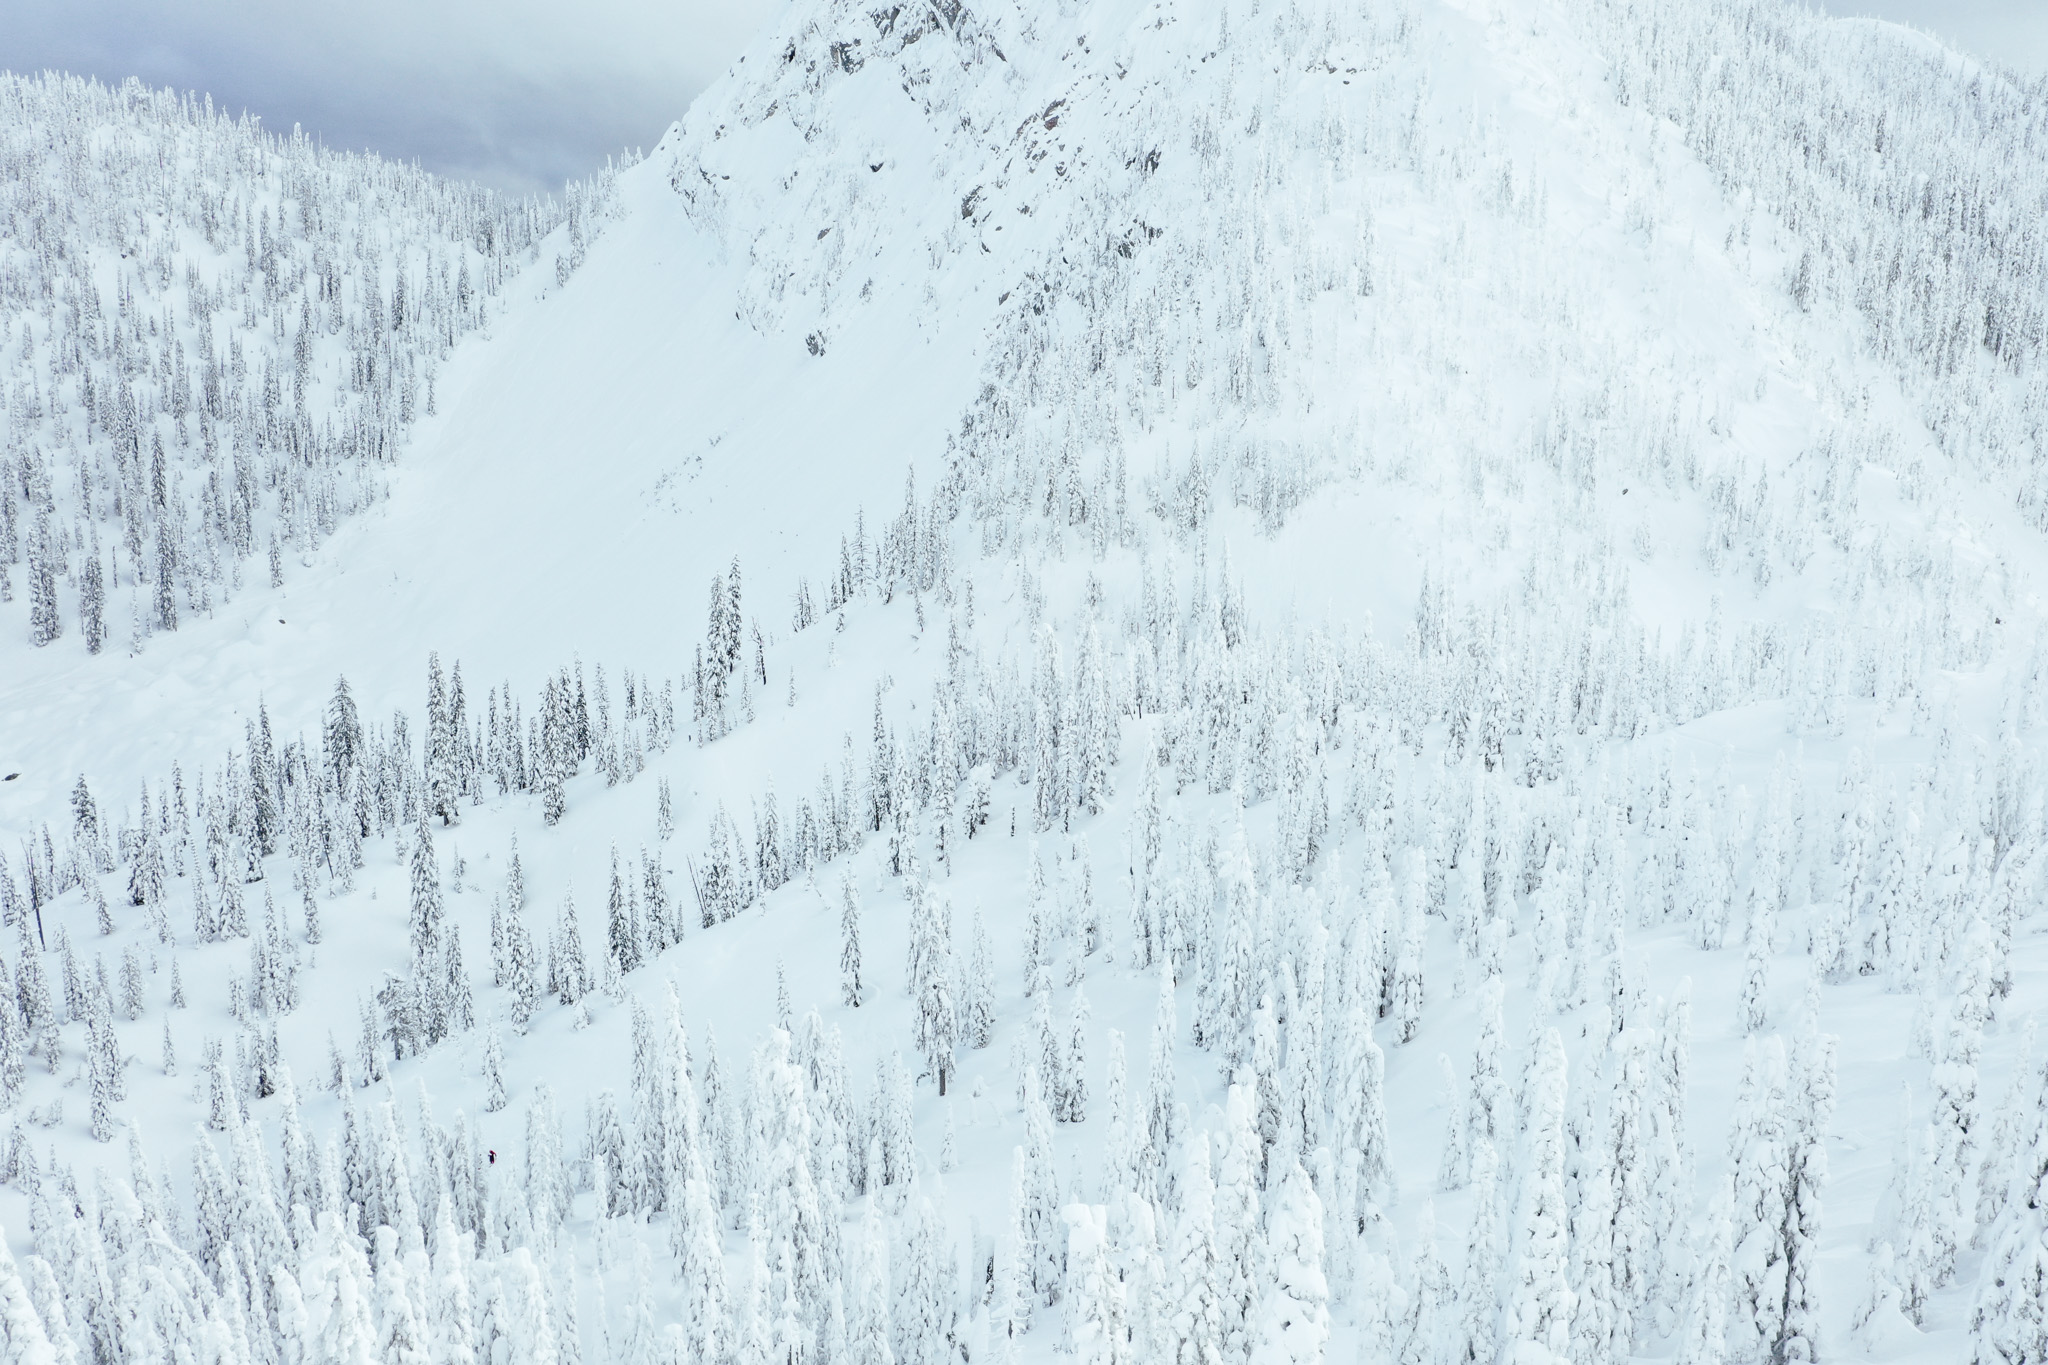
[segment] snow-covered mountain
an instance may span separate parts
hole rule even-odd
[[[226,122],[168,96],[7,77],[1,122],[0,532],[0,909],[4,907],[0,1310],[11,1356],[37,1360],[884,1362],[953,1360],[1541,1362],[2043,1359],[2048,1088],[2030,1022],[2043,998],[2043,243],[2048,95],[1902,31],[1753,0],[1321,4],[1234,0],[859,7],[799,0],[649,153],[550,204],[519,204]]]

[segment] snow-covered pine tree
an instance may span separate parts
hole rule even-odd
[[[858,892],[851,872],[846,872],[841,878],[841,942],[840,965],[842,1003],[850,1008],[858,1008],[864,1001],[864,992],[861,973],[860,908]]]
[[[996,1021],[994,953],[982,912],[977,908],[974,923],[972,953],[967,985],[966,1016],[966,1037],[974,1049],[986,1048],[992,1042]]]
[[[1323,1360],[1330,1333],[1329,1292],[1323,1265],[1323,1209],[1305,1171],[1296,1162],[1280,1180],[1267,1231],[1273,1287],[1266,1294],[1258,1338],[1249,1358],[1255,1365],[1315,1365]]]
[[[1267,1241],[1259,1202],[1259,1176],[1265,1159],[1255,1122],[1256,1099],[1250,1088],[1242,1083],[1231,1086],[1227,1100],[1227,1147],[1223,1153],[1216,1202],[1216,1248],[1220,1271],[1219,1306],[1224,1360],[1247,1360],[1259,1337],[1258,1306],[1268,1272]]]
[[[1171,1365],[1222,1365],[1224,1344],[1220,1268],[1214,1228],[1214,1188],[1209,1174],[1208,1139],[1198,1133],[1187,1142],[1186,1165],[1177,1182],[1182,1204],[1167,1274],[1172,1299],[1168,1321]]]
[[[1570,1359],[1570,1333],[1577,1300],[1568,1281],[1568,1233],[1564,1183],[1566,1066],[1563,1043],[1555,1029],[1547,1029],[1538,1040],[1523,1158],[1518,1162],[1522,1185],[1515,1240],[1516,1254],[1512,1281],[1508,1287],[1502,1325],[1503,1360],[1526,1365]]]

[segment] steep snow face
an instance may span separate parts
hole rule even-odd
[[[110,1310],[91,1256],[205,1275],[198,1316],[407,1338],[407,1297],[447,1307],[429,1336],[523,1359],[573,1322],[626,1359],[721,1337],[751,1359],[892,1338],[898,1356],[1053,1354],[1052,1301],[1098,1359],[1205,1357],[1202,1325],[1114,1285],[1212,1304],[1227,1358],[1439,1359],[1801,1358],[1852,1333],[1892,1358],[1954,1359],[1981,1281],[1989,1335],[2022,1331],[2039,1222],[2023,1186],[2037,1084],[2012,1025],[2040,1003],[2039,535],[2027,524],[2040,387],[2024,169],[2005,200],[1982,177],[2037,136],[2038,100],[1947,71],[1943,58],[1766,5],[1104,3],[1030,8],[795,6],[617,188],[618,213],[573,273],[519,276],[489,334],[452,350],[385,501],[326,540],[303,571],[109,661],[62,637],[0,673],[12,965],[37,964],[61,1005],[0,1000],[0,1058],[36,1164],[0,1197],[35,1307],[97,1341],[165,1306]],[[220,1160],[197,1149],[195,1272],[147,1194],[88,1231],[35,1172],[101,1163],[109,1125],[147,1113],[229,1145],[248,1212],[290,1274],[250,1289],[223,1269]],[[417,1263],[439,1192],[477,1261]],[[331,1172],[300,1147],[285,1066]],[[672,1273],[643,1293],[625,1269],[642,1248]],[[76,821],[63,802],[82,771],[98,806]],[[1898,147],[1864,124],[1896,102]]]
[[[1601,52],[1567,16],[1523,10],[1086,5],[1029,12],[796,6],[624,183],[627,221],[569,286],[533,280],[496,341],[453,356],[392,504],[279,594],[257,587],[148,647],[139,668],[89,670],[78,629],[8,671],[11,713],[30,718],[13,829],[106,759],[85,714],[112,716],[138,760],[106,774],[123,789],[205,735],[232,743],[262,689],[284,714],[308,714],[340,666],[379,713],[411,694],[420,657],[439,647],[495,678],[580,650],[642,664],[643,584],[695,616],[699,584],[739,551],[776,594],[824,571],[855,507],[893,507],[904,468],[961,469],[977,506],[1034,494],[1070,521],[1088,500],[1158,511],[1186,546],[1212,501],[1252,512],[1260,532],[1230,538],[1260,604],[1328,620],[1404,620],[1432,558],[1462,595],[1519,582],[1530,559],[1581,564],[1572,592],[1627,576],[1631,620],[1649,630],[1703,625],[1714,589],[1692,548],[1759,588],[1755,620],[1811,619],[1859,661],[1896,633],[1888,610],[1849,621],[1827,609],[1844,577],[1932,562],[1936,613],[1961,612],[1937,663],[1980,661],[2033,538],[2014,537],[1997,488],[1951,483],[1917,419],[1927,404],[1843,344],[1847,320],[1822,283],[1815,314],[1785,306],[1807,241],[1740,196],[1734,205],[1668,131],[1612,104]],[[1815,504],[1906,503],[1863,540],[1816,530]],[[1990,384],[1967,431],[2025,425],[2029,391]],[[1616,49],[1660,32],[1618,17],[1591,36]],[[74,612],[81,555],[59,571],[59,613]],[[1726,594],[1722,631],[1740,630],[1748,595]],[[1858,59],[1890,73],[1913,68],[1911,53]],[[1969,517],[1937,534],[1918,506]],[[383,645],[359,649],[358,623],[375,620]]]

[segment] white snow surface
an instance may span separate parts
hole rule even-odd
[[[1898,1236],[1880,1208],[1934,1094],[1925,1019],[1952,1007],[1971,947],[1953,938],[1910,974],[1887,963],[1816,982],[1809,936],[1838,899],[1836,817],[1911,796],[1926,830],[1928,904],[1991,888],[1960,812],[2017,773],[2015,868],[2040,837],[2036,662],[2045,545],[2014,492],[2016,476],[1946,451],[1928,422],[1929,385],[1871,343],[1846,287],[1795,303],[1791,279],[1822,224],[1788,224],[1765,195],[1731,193],[1670,121],[1616,97],[1618,5],[1417,0],[1359,8],[1187,0],[903,9],[889,33],[851,6],[794,4],[642,162],[619,175],[615,217],[565,284],[531,270],[484,332],[462,340],[385,499],[343,525],[278,587],[95,658],[72,632],[38,650],[0,606],[0,848],[32,847],[48,824],[61,855],[82,773],[111,824],[175,763],[189,784],[241,745],[260,702],[281,743],[303,735],[316,752],[323,706],[345,674],[367,726],[404,709],[418,744],[428,655],[460,663],[472,722],[507,685],[534,717],[541,686],[570,661],[676,684],[676,742],[610,787],[593,763],[567,784],[568,814],[554,826],[531,794],[486,783],[434,832],[478,1027],[392,1065],[388,1085],[410,1127],[416,1092],[464,1115],[501,1165],[524,1150],[526,1099],[544,1081],[564,1113],[573,1150],[588,1100],[632,1091],[629,1002],[680,997],[694,1053],[713,1031],[729,1077],[775,1025],[779,972],[799,1019],[815,1005],[864,1097],[877,1061],[914,1050],[904,883],[888,870],[887,833],[683,940],[577,1010],[548,1001],[523,1033],[490,979],[490,904],[516,837],[537,937],[566,895],[601,959],[610,851],[655,850],[689,905],[721,801],[743,829],[771,786],[786,802],[837,775],[846,736],[865,774],[877,696],[890,726],[921,744],[949,672],[949,628],[993,679],[1026,689],[1048,624],[1072,667],[1093,624],[1130,692],[1148,581],[1173,582],[1178,602],[1241,598],[1249,634],[1311,691],[1313,640],[1351,677],[1320,741],[1333,832],[1307,876],[1343,942],[1337,908],[1369,897],[1373,859],[1401,892],[1409,844],[1432,847],[1425,797],[1469,809],[1475,779],[1527,813],[1646,791],[1665,762],[1712,812],[1736,885],[1726,947],[1699,948],[1693,925],[1626,907],[1642,1022],[1689,991],[1691,1070],[1684,1131],[1696,1238],[1728,1178],[1747,1038],[1834,1038],[1837,1096],[1823,1138],[1822,1216],[1812,1271],[1825,1359],[1963,1360],[1990,1228],[1913,1321],[1889,1309],[1858,1331],[1876,1242]],[[1021,966],[1034,850],[1069,887],[1082,848],[1107,933],[1086,966],[1091,1114],[1058,1126],[1058,1175],[1078,1203],[1103,1204],[1107,1030],[1121,1030],[1141,1120],[1157,971],[1136,965],[1127,851],[1149,751],[1182,723],[1169,713],[1123,716],[1112,800],[1041,830],[1024,768],[988,778],[991,819],[940,871],[925,827],[920,855],[962,960],[983,914],[996,945],[998,1030],[948,1096],[916,1086],[920,1186],[971,1257],[1008,1228],[1012,1151],[1026,1142],[1013,1040],[1031,1028]],[[1492,651],[1513,710],[1583,641],[1640,640],[1652,658],[1711,633],[1730,681],[1686,714],[1645,714],[1627,735],[1596,721],[1556,737],[1562,769],[1532,788],[1447,753],[1447,726],[1398,718],[1442,593],[1461,650]],[[111,973],[131,945],[148,965],[145,1010],[116,1024],[128,1097],[116,1106],[181,1188],[208,1113],[202,1044],[239,1032],[230,976],[248,972],[245,943],[193,940],[190,877],[173,877],[166,945],[107,874],[117,928],[101,939],[82,888],[42,908]],[[1424,1006],[1412,1041],[1378,1022],[1393,1178],[1366,1237],[1411,1288],[1426,1223],[1461,1284],[1471,1189],[1439,1189],[1445,1126],[1452,1120],[1441,1055],[1468,1081],[1480,1016],[1477,967],[1451,923],[1427,922]],[[320,1141],[341,1133],[343,1098],[324,1087],[330,1035],[352,1059],[360,1003],[408,968],[408,874],[386,837],[344,894],[321,877],[318,945],[300,944],[304,1000],[274,1022]],[[799,578],[820,600],[859,511],[869,538],[936,486],[968,489],[946,530],[951,580],[791,628]],[[1569,1056],[1568,1106],[1608,1104],[1603,1003],[1549,1011],[1534,984],[1538,890],[1506,945],[1507,1078],[1518,1089],[1545,1027]],[[766,637],[751,719],[700,745],[689,734],[688,691],[708,583],[738,557],[747,616]],[[66,1025],[55,1074],[33,1056],[14,1117],[39,1162],[128,1173],[89,1133],[82,1024]],[[2048,957],[2032,864],[2017,872],[2009,993],[2000,996],[1976,1058],[1982,1127],[2017,1069],[2022,1025],[2048,997]],[[659,1226],[601,1218],[584,1191],[551,1278],[580,1277],[585,1359],[626,1358],[602,1317],[629,1296],[631,1255]],[[1769,954],[1763,1024],[1740,1019],[1752,844],[1782,809],[1806,828]],[[1329,1249],[1333,1359],[1377,1359],[1369,1258]],[[1217,1048],[1195,1047],[1191,979],[1181,989],[1177,1084],[1198,1131],[1226,1128],[1227,1078]],[[1267,898],[1292,907],[1281,796],[1247,791],[1244,826]],[[862,896],[870,1004],[839,1003],[839,880]],[[1196,770],[1170,817],[1186,860],[1237,806]],[[1350,773],[1382,754],[1390,843],[1345,810]],[[1839,80],[1895,43],[1895,71],[1925,62],[1921,38],[1844,35]],[[1069,497],[1124,475],[1128,509],[1099,537]],[[0,1223],[16,1258],[37,1251],[20,1182],[0,1189]],[[1207,507],[1189,525],[1169,506],[1191,457],[1209,463]],[[1634,1355],[1675,1355],[1684,1305],[1637,1326]],[[979,1286],[962,1278],[960,1340],[994,1355]],[[291,859],[249,885],[252,923],[269,892],[296,925]],[[512,1105],[486,1113],[484,1052],[498,1029]],[[1041,1309],[1019,1355],[1066,1350],[1060,1309]],[[746,1281],[747,1236],[727,1222],[731,1285]],[[1985,385],[2016,410],[2039,371]],[[675,790],[675,836],[657,833],[658,782]],[[682,1314],[682,1294],[658,1273],[658,1323]],[[958,1164],[941,1173],[942,1133],[954,1126]],[[276,1098],[245,1101],[274,1135]]]

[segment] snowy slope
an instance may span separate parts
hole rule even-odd
[[[2020,1028],[2040,1000],[2038,251],[2018,241],[2038,178],[1983,178],[2039,135],[2039,103],[1910,40],[1763,6],[1113,4],[1025,11],[795,6],[616,188],[618,213],[567,280],[522,275],[488,333],[453,348],[384,498],[325,538],[304,568],[116,661],[10,643],[0,681],[0,811],[17,976],[35,958],[62,1008],[4,1019],[25,1059],[0,1211],[34,1305],[85,1352],[211,1332],[226,1359],[439,1358],[547,1359],[571,1327],[589,1359],[718,1356],[974,1356],[1164,1358],[1200,1347],[1203,1286],[1218,1292],[1221,1358],[1505,1359],[1764,1358],[1776,1349],[1935,1361],[1996,1341],[2039,1236],[2040,1086]],[[92,1140],[111,1055],[160,1177],[137,1213],[84,1172],[128,1157]],[[515,835],[529,932],[556,985],[528,1021],[502,957]],[[81,772],[106,827],[109,937],[66,849]],[[1889,101],[1873,169],[1797,149]],[[946,1099],[927,1068],[935,981],[967,1033]],[[348,677],[371,757],[350,769],[322,728],[338,674]],[[659,1038],[672,981],[693,1077],[685,1143]],[[1871,187],[1956,166],[1946,222]],[[431,653],[465,678],[466,726],[418,709]],[[841,914],[856,891],[866,1000],[844,999]],[[654,890],[650,857],[684,934],[612,913]],[[1213,1270],[1198,1251],[1199,1160],[1218,1178]],[[476,1021],[465,1028],[440,988],[458,934]],[[1161,958],[1172,961],[1177,1038],[1154,1042]],[[207,929],[231,880],[248,905],[246,935]],[[222,1217],[199,1143],[245,1191]],[[325,1222],[354,1199],[369,1260]],[[589,981],[557,936],[573,895]],[[799,1079],[777,1063],[776,1024],[792,1023]],[[607,1180],[608,1104],[630,1160]],[[703,587],[739,561],[738,607]],[[557,671],[587,711],[539,700]],[[1722,1264],[1697,1230],[1727,1221]]]

